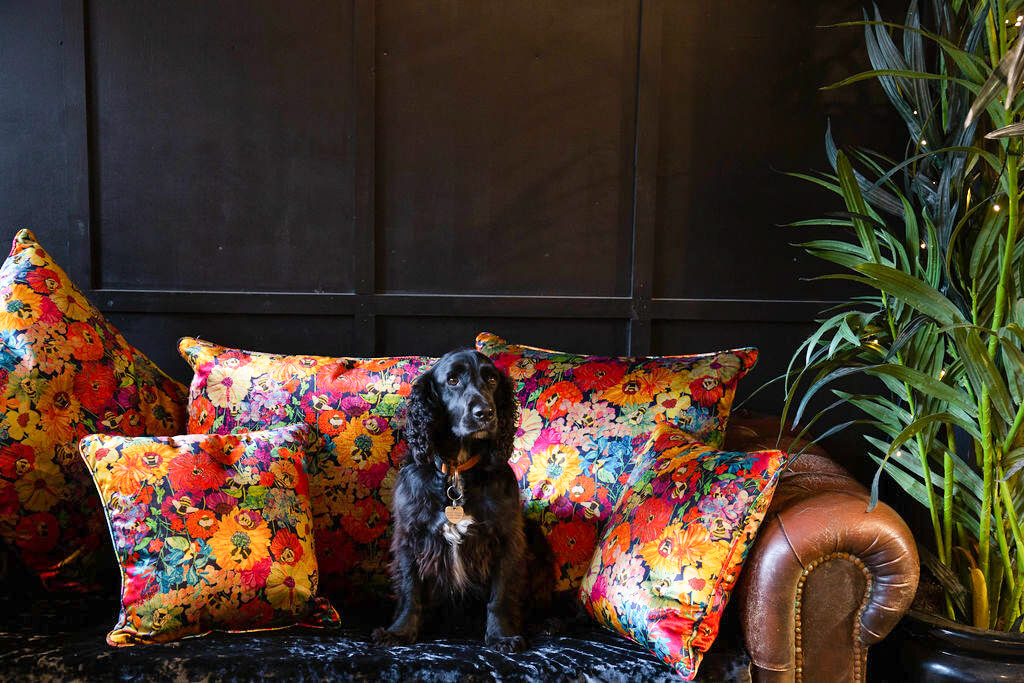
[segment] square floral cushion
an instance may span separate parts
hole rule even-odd
[[[580,589],[581,602],[599,623],[645,646],[688,679],[694,679],[702,657],[717,636],[720,618],[739,574],[744,559],[767,510],[787,457],[781,450],[752,453],[725,453],[693,440],[690,435],[669,424],[657,425],[607,525]]]
[[[189,337],[179,341],[179,350],[195,371],[189,402],[189,431],[196,433],[235,433],[305,421],[322,437],[321,445],[310,452],[309,470],[318,550],[324,590],[339,604],[374,602],[391,591],[387,569],[391,494],[408,446],[402,435],[405,399],[414,380],[434,363],[434,358],[410,357],[366,359],[279,355],[233,350]]]
[[[556,563],[556,589],[561,591],[576,590],[586,570],[600,532],[633,469],[636,450],[645,444],[656,424],[665,422],[678,425],[701,441],[720,446],[738,380],[755,365],[758,350],[749,348],[698,355],[624,358],[576,355],[508,343],[491,333],[480,333],[475,346],[512,377],[520,407],[520,422],[511,464],[519,480],[529,518],[539,521],[552,546]]]
[[[0,270],[0,373],[0,535],[49,589],[85,589],[94,585],[98,568],[109,568],[110,550],[102,510],[88,473],[78,455],[78,439],[91,433],[170,435],[184,430],[185,387],[167,377],[103,318],[27,230],[21,230],[14,239],[12,251]]]
[[[256,630],[294,625],[335,626],[340,619],[328,601],[318,595],[318,576],[305,449],[313,439],[309,425],[299,424],[278,429],[238,435],[194,435],[174,437],[124,437],[93,435],[81,440],[81,455],[91,472],[105,509],[122,576],[120,620],[106,638],[109,644],[119,646],[168,641],[218,630]]]

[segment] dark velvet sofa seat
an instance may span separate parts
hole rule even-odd
[[[585,621],[550,636],[532,635],[527,651],[509,656],[485,647],[477,631],[390,649],[374,647],[369,638],[372,626],[385,623],[391,615],[387,604],[364,610],[340,610],[345,628],[330,632],[298,628],[268,632],[210,635],[169,644],[116,648],[107,647],[104,637],[116,620],[118,592],[114,587],[85,599],[42,594],[33,578],[10,563],[5,574],[0,564],[0,681],[142,680],[207,681],[289,680],[448,681],[674,681],[679,676],[643,647]],[[897,514],[884,504],[867,513],[868,492],[817,448],[785,471],[724,616],[719,637],[701,665],[698,681],[864,681],[869,646],[884,638],[909,607],[917,587],[919,565],[912,534]],[[777,418],[737,413],[730,422],[726,449],[747,452],[776,448]],[[785,438],[780,447],[793,452],[801,448]]]

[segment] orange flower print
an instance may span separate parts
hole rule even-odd
[[[26,473],[34,467],[35,455],[33,448],[24,444],[15,442],[0,448],[0,476],[12,480]]]
[[[0,324],[4,329],[23,330],[31,326],[40,316],[42,312],[42,298],[30,288],[20,284],[13,284],[11,290],[3,297],[3,301],[0,305]]]
[[[317,424],[321,432],[326,435],[333,436],[337,435],[343,431],[347,425],[347,419],[345,413],[341,411],[331,410],[328,410],[317,413]]]
[[[191,400],[189,407],[189,421],[188,428],[190,433],[202,434],[211,432],[216,418],[216,409],[210,400],[203,396],[198,396]]]
[[[117,492],[126,495],[133,495],[139,492],[142,484],[146,480],[150,470],[143,462],[142,458],[138,453],[124,452],[121,457],[116,459],[110,467],[109,472],[110,483]]]
[[[381,502],[368,498],[354,503],[341,518],[342,526],[354,540],[360,543],[368,543],[383,535],[391,518],[387,509]]]
[[[572,565],[577,566],[589,560],[594,551],[596,543],[596,529],[593,524],[580,521],[570,521],[558,524],[549,531],[548,538],[557,561],[558,565]]]
[[[38,405],[42,424],[46,424],[46,433],[56,442],[67,442],[75,437],[74,426],[81,416],[81,404],[74,392],[74,376],[70,370],[65,370],[60,374],[50,379],[48,386],[40,398]]]
[[[721,400],[724,394],[724,388],[721,382],[717,377],[710,375],[705,375],[693,380],[690,384],[690,392],[694,401],[704,407],[711,407]]]
[[[302,544],[296,534],[286,529],[282,529],[276,534],[271,542],[270,551],[276,561],[286,565],[294,565],[303,557],[303,551]]]
[[[226,479],[225,473],[221,466],[207,453],[201,451],[197,453],[186,452],[179,454],[171,460],[168,466],[167,474],[175,491],[200,491],[219,487]]]
[[[602,562],[606,565],[612,565],[620,555],[624,554],[628,549],[631,541],[630,528],[629,524],[624,522],[614,527],[607,535],[602,546]]]
[[[601,393],[600,398],[619,406],[633,405],[653,402],[653,397],[670,385],[672,377],[672,371],[665,367],[658,367],[650,369],[639,368],[623,376],[621,380]]]
[[[109,403],[117,388],[117,379],[113,370],[110,366],[97,362],[85,362],[81,367],[74,379],[74,391],[77,398],[85,408],[94,414],[100,414]]]
[[[209,510],[199,510],[188,515],[186,519],[186,526],[189,533],[193,538],[202,539],[208,539],[218,530],[219,523],[215,514]]]
[[[36,292],[43,295],[49,295],[61,287],[60,276],[55,272],[47,268],[40,268],[30,271],[25,277],[27,284]]]
[[[223,569],[238,570],[248,570],[263,559],[268,557],[271,531],[265,523],[253,529],[247,529],[230,516],[221,519],[218,530],[212,535],[208,542],[218,565]]]
[[[394,444],[394,436],[386,419],[377,416],[365,415],[352,420],[341,434],[333,438],[342,466],[362,469],[385,462]]]
[[[510,377],[514,380],[523,380],[528,378],[535,372],[535,364],[533,360],[525,357],[520,357],[508,366],[507,371]]]
[[[575,503],[583,503],[593,500],[595,493],[595,482],[592,477],[580,476],[574,479],[568,490],[568,496],[571,501]]]
[[[631,526],[634,535],[641,543],[646,543],[659,537],[670,521],[675,507],[667,501],[656,498],[649,498],[635,509]]]
[[[589,391],[603,391],[619,383],[625,373],[625,364],[607,361],[589,361],[581,364],[573,370],[573,380],[581,389]]]
[[[93,326],[86,322],[74,322],[69,325],[67,335],[67,341],[72,350],[72,355],[77,359],[83,361],[95,361],[101,359],[104,355],[103,341]]]
[[[534,457],[527,473],[527,479],[532,490],[536,492],[539,488],[545,498],[553,498],[566,493],[574,479],[582,473],[580,458],[576,449],[568,446],[557,444],[549,447]]]
[[[356,394],[364,391],[373,379],[371,374],[364,370],[352,367],[350,362],[335,362],[323,366],[316,372],[316,388],[318,392],[327,392],[349,394]]]
[[[572,405],[582,400],[582,393],[576,384],[566,381],[556,383],[541,393],[537,400],[537,410],[545,418],[553,420],[565,415]]]

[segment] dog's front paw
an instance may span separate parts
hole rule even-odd
[[[372,639],[375,644],[380,647],[391,647],[410,644],[416,641],[417,637],[416,634],[402,631],[394,631],[380,627],[372,631]]]
[[[526,642],[523,637],[518,635],[509,637],[497,636],[488,636],[486,639],[486,644],[493,649],[499,652],[506,653],[522,652],[526,647]]]

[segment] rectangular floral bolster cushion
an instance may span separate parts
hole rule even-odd
[[[699,440],[715,446],[721,445],[737,383],[756,363],[757,349],[747,348],[696,355],[653,357],[607,357],[578,355],[512,344],[488,332],[477,336],[476,347],[512,377],[520,408],[520,423],[510,464],[518,478],[528,517],[538,521],[551,544],[555,558],[556,590],[576,591],[586,570],[598,536],[634,467],[637,451],[645,444],[656,424],[673,423]]]
[[[725,453],[695,441],[690,435],[669,424],[658,424],[642,453],[642,458],[606,526],[579,592],[583,606],[599,623],[650,649],[687,679],[694,679],[703,655],[717,636],[721,615],[739,575],[742,563],[768,508],[787,457],[781,450],[752,453]]]
[[[123,437],[92,435],[81,441],[81,455],[92,474],[106,513],[122,575],[121,616],[106,640],[116,646],[161,642],[205,634],[213,630],[244,631],[283,627],[298,624],[316,627],[335,627],[340,619],[328,601],[318,595],[318,567],[315,554],[306,449],[315,439],[305,423],[281,428],[238,435],[193,435],[174,437]]]
[[[115,571],[102,511],[90,477],[78,454],[78,439],[95,432],[125,435],[167,435],[184,432],[186,391],[132,346],[109,324],[26,229],[16,234],[11,253],[0,269],[0,509],[0,536],[50,590],[94,588],[99,570]]]
[[[369,359],[291,356],[235,350],[192,338],[179,340],[179,351],[195,372],[189,393],[189,431],[196,433],[234,433],[306,421],[322,438],[321,445],[310,452],[311,494],[323,589],[337,604],[374,603],[391,592],[387,571],[391,493],[408,447],[402,435],[405,399],[414,380],[436,360],[428,357],[402,357]]]

